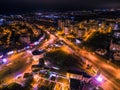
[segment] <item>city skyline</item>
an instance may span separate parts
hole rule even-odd
[[[10,0],[12,1],[4,0],[0,0],[0,90],[119,90],[120,88],[120,2],[117,0],[83,0],[21,0]]]
[[[79,0],[54,0],[48,1],[50,0],[35,0],[37,1],[31,0],[12,0],[10,1],[6,0],[2,1],[4,0],[0,0],[0,11],[4,13],[9,12],[13,13],[15,12],[30,11],[45,10],[66,10],[64,11],[69,10],[85,10],[100,9],[105,9],[116,8],[120,8],[120,1],[116,0],[106,0],[102,1],[92,0],[91,1],[87,0],[81,0],[83,1]]]

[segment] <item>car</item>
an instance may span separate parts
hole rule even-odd
[[[46,70],[40,70],[39,73],[47,75],[46,74],[49,72]]]
[[[56,77],[55,76],[51,76],[50,80],[55,81],[56,79]]]
[[[14,54],[14,51],[9,51],[7,54],[8,56]]]
[[[34,55],[39,55],[45,52],[45,50],[35,50],[31,53]]]
[[[46,66],[44,66],[44,69],[50,70],[51,68],[52,67]]]
[[[3,58],[3,55],[0,55],[0,59]]]
[[[20,74],[16,76],[16,79],[18,79],[22,78],[22,75]]]
[[[40,68],[42,66],[38,65],[32,65],[31,68]]]
[[[40,70],[40,68],[36,68],[32,69],[32,72],[37,74]]]

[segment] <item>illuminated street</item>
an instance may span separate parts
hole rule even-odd
[[[75,54],[79,56],[79,55],[85,58],[90,62],[96,67],[100,69],[101,73],[101,74],[105,80],[103,84],[104,89],[106,90],[110,89],[108,90],[115,90],[113,89],[118,90],[120,88],[119,84],[120,83],[116,81],[116,79],[120,79],[119,72],[120,69],[116,66],[112,64],[106,62],[104,61],[108,61],[103,58],[97,55],[92,52],[86,51],[88,50],[81,49],[74,45],[70,42],[67,40],[65,40],[65,39],[60,37],[60,39],[64,40],[67,44],[71,47],[74,47],[71,49],[75,50]]]
[[[31,59],[31,55],[30,54],[25,52],[21,52],[21,53],[13,55],[13,56],[8,57],[10,58],[6,58],[11,61],[5,66],[1,68],[3,68],[1,71],[1,79],[5,80],[3,81],[7,83],[13,82],[11,81],[14,80],[17,76],[18,75],[22,72],[24,72],[27,68],[31,67],[29,65],[31,64],[32,60]],[[4,70],[8,70],[9,71],[4,71]],[[8,72],[10,73],[5,73]],[[8,77],[5,77],[6,76]]]
[[[120,90],[120,1],[110,0],[99,1],[93,0],[51,0],[50,2],[47,0],[14,0],[10,1],[4,0],[0,2],[0,90]]]

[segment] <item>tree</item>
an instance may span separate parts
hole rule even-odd
[[[15,82],[11,83],[8,85],[2,88],[2,90],[17,90],[15,89],[19,90],[23,90],[23,87],[19,84]]]
[[[82,60],[80,59],[81,60],[77,60],[79,59],[74,56],[70,54],[69,54],[66,52],[62,50],[57,50],[55,51],[46,53],[46,56],[45,56],[48,61],[49,59],[50,64],[51,62],[54,67],[54,65],[58,67],[63,71],[64,71],[74,68],[80,68],[80,65],[82,65]]]

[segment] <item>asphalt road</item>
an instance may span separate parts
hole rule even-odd
[[[7,57],[6,56],[7,62],[6,63],[0,66],[0,84],[7,84],[13,82],[16,78],[16,77],[20,75],[24,75],[24,73],[31,72],[31,65],[35,64],[34,63],[33,58],[32,60],[33,55],[32,55],[31,51],[35,49],[34,48],[31,50],[25,50],[20,52]],[[40,42],[42,40],[44,36],[40,38]]]
[[[53,35],[48,32],[46,33],[48,33],[50,37],[49,40],[45,41],[43,45],[39,48],[46,49],[44,48],[50,44],[54,43],[54,40],[58,39],[62,40],[72,49],[73,49],[76,55],[81,57],[81,56],[85,58],[95,66],[101,70],[101,74],[102,76],[105,80],[101,86],[106,90],[118,90],[120,89],[120,85],[119,81],[115,80],[118,79],[120,79],[120,69],[115,67],[114,65],[106,63],[106,60],[104,58],[100,57],[97,55],[84,49],[81,49],[69,41],[57,35],[57,38],[56,35]],[[4,64],[0,70],[0,80],[4,79],[6,83],[10,82],[20,73],[24,73],[31,70],[30,69],[30,68],[32,64],[32,58],[31,60],[32,56],[31,53],[24,51],[23,52],[16,54],[13,55],[7,58],[9,61],[9,63],[5,65]],[[6,77],[7,75],[7,79]]]
[[[15,54],[14,54],[6,58],[8,61],[6,64],[0,66],[0,78],[1,84],[7,84],[12,82],[15,81],[16,77],[20,75],[22,76],[25,74],[23,73],[31,72],[31,65],[35,64],[35,60],[34,62],[32,58],[34,56],[29,52],[33,50],[26,50],[19,53]],[[40,47],[36,48],[35,49],[46,49],[44,48],[50,44],[54,43],[54,42],[56,39],[56,37],[52,35],[50,35],[47,31],[47,33],[50,37],[48,40],[43,43]],[[34,48],[32,49],[34,50]],[[5,82],[2,82],[3,81]]]
[[[2,68],[0,71],[0,80],[3,80],[5,84],[6,83],[12,82],[12,80],[18,75],[28,68],[31,63],[32,63],[32,58],[31,60],[32,55],[29,53],[25,51],[24,52],[18,53],[8,57],[7,60],[9,60],[9,63],[7,64],[3,67]]]
[[[82,49],[75,45],[69,41],[56,34],[57,37],[62,40],[70,47],[74,50],[76,55],[81,57],[81,56],[85,58],[90,62],[96,67],[100,69],[101,70],[101,74],[102,76],[105,80],[104,79],[105,83],[104,81],[101,86],[106,90],[120,90],[120,81],[116,80],[117,79],[119,79],[120,80],[120,70],[118,67],[117,69],[115,65],[106,63],[106,61],[109,61],[107,60],[106,60],[103,58],[95,54],[92,53],[94,52],[89,52],[88,50]]]

